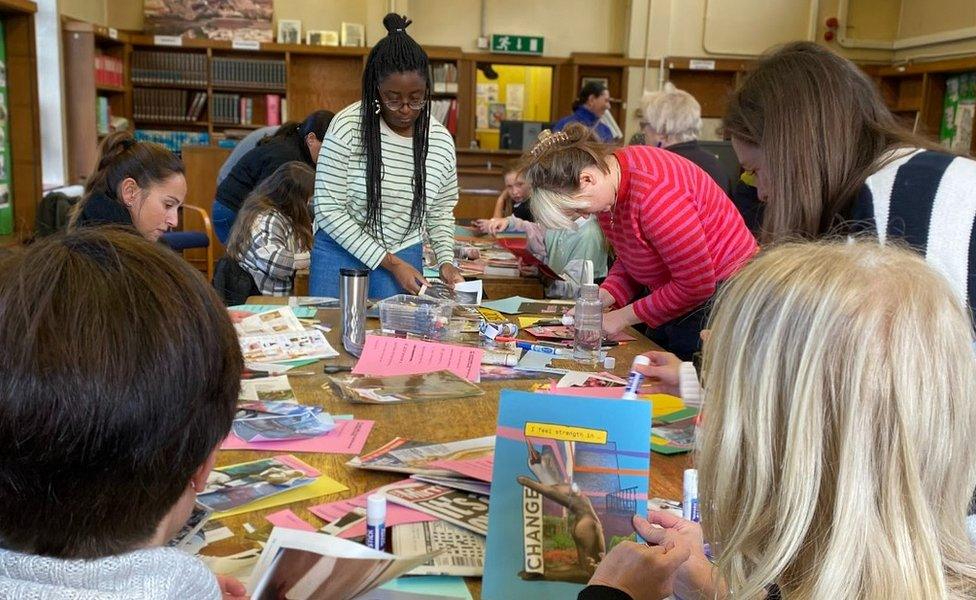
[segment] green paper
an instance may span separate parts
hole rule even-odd
[[[462,577],[452,576],[404,576],[391,581],[378,588],[393,591],[414,594],[471,600],[472,597]]]
[[[256,314],[273,311],[287,305],[242,304],[244,305],[230,306],[228,310],[233,310],[254,313]],[[301,307],[291,307],[293,312],[297,318],[314,318],[317,313],[317,309],[310,307]]]

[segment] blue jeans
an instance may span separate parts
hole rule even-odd
[[[211,219],[215,234],[221,243],[226,246],[230,231],[238,214],[220,202],[216,200],[213,203]]]
[[[313,296],[339,297],[340,268],[354,268],[361,269],[368,268],[364,264],[322,230],[318,230],[315,235],[311,256],[309,280],[309,294]],[[384,268],[378,268],[370,272],[368,297],[374,299],[383,299],[398,294],[405,293],[392,274]],[[396,256],[414,266],[418,271],[422,271],[422,248],[420,242],[396,253]]]

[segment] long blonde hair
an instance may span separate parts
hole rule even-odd
[[[786,243],[763,254],[737,274],[719,294],[702,365],[707,401],[698,455],[703,527],[720,554],[718,567],[736,600],[765,597],[764,586],[777,582],[786,598],[976,598],[976,554],[966,534],[965,517],[976,482],[976,366],[969,313],[943,278],[909,250],[865,242]]]

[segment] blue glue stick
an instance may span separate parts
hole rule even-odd
[[[366,546],[375,550],[384,551],[385,547],[385,536],[386,528],[385,521],[387,509],[387,501],[384,495],[380,494],[372,494],[367,497],[366,528]]]
[[[634,368],[639,365],[644,366],[650,365],[650,359],[644,355],[639,355],[634,358],[625,389],[621,397],[625,400],[636,400],[638,391],[643,383],[643,375]]]
[[[682,517],[690,521],[700,522],[700,516],[698,494],[698,475],[696,469],[686,469],[683,474]]]

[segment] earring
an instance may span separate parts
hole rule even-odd
[[[125,206],[129,208],[130,208],[134,205],[131,203],[125,203]]]
[[[192,479],[190,482],[190,485],[194,492],[198,491],[197,490],[195,483]]]
[[[375,107],[374,114],[380,114],[381,110],[380,103],[378,99],[375,99],[374,102]]]

